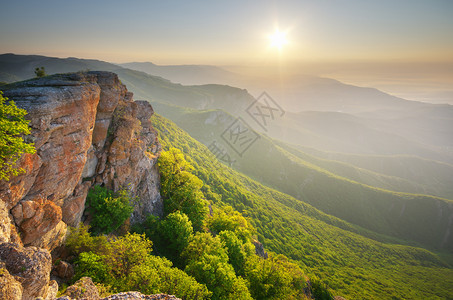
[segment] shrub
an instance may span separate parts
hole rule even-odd
[[[0,90],[0,180],[9,180],[11,176],[16,176],[24,172],[24,170],[15,168],[17,161],[23,153],[35,153],[36,151],[33,144],[26,144],[22,136],[22,135],[31,133],[28,125],[29,121],[25,120],[26,110],[18,108],[13,101],[9,101],[9,104],[5,104],[8,98],[4,97]]]
[[[159,229],[162,253],[164,255],[179,267],[182,267],[182,261],[180,257],[183,250],[187,247],[189,240],[193,233],[192,224],[188,218],[185,214],[177,211],[168,215],[160,224]]]
[[[118,229],[129,217],[133,211],[133,207],[131,204],[131,200],[126,190],[122,190],[116,193],[113,192],[103,187],[96,186],[90,190],[87,197],[88,210],[92,216],[91,227],[92,231],[97,234],[104,233],[110,233]]]
[[[194,168],[184,159],[183,153],[178,149],[172,148],[170,150],[162,153],[158,161],[161,178],[161,194],[164,200],[164,205],[165,213],[168,214],[179,210],[188,216],[195,230],[200,230],[208,211],[207,207],[207,203],[201,191],[202,182],[198,177],[188,172]]]
[[[245,280],[235,275],[234,268],[228,262],[228,256],[227,252],[223,247],[222,243],[219,237],[214,237],[208,233],[203,233],[197,232],[190,240],[189,244],[184,251],[183,255],[187,260],[187,264],[185,271],[190,275],[194,276],[197,281],[204,283],[213,294],[212,299],[252,299]]]
[[[236,211],[230,206],[226,206],[224,207],[215,209],[213,215],[207,219],[206,224],[210,231],[214,233],[214,234],[218,234],[222,231],[228,230],[229,231],[234,232],[237,237],[244,243],[248,242],[251,238],[252,234],[255,230],[254,229],[247,220],[240,212]]]
[[[45,71],[45,68],[43,67],[39,67],[35,68],[35,73],[36,77],[40,78],[43,77],[47,75]]]
[[[77,256],[75,270],[75,279],[90,275],[95,282],[107,285],[112,293],[135,290],[139,291],[145,294],[163,293],[172,294],[184,299],[209,299],[212,294],[204,285],[199,283],[192,277],[180,270],[172,267],[172,263],[166,259],[151,255],[152,242],[143,235],[135,234],[127,234],[121,237],[111,237],[107,239],[103,237],[94,237],[89,234],[86,226],[81,226],[77,229],[72,229],[67,241],[67,245]]]

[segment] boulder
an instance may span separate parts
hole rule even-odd
[[[72,265],[67,262],[63,261],[59,261],[54,267],[52,273],[54,275],[59,277],[60,278],[65,279],[69,279],[73,277],[74,275],[74,269]]]
[[[77,299],[96,300],[100,299],[99,293],[97,288],[95,284],[93,282],[91,278],[87,277],[83,277],[80,279],[72,285],[67,288],[63,296],[67,296],[71,299]]]
[[[22,291],[23,289],[21,284],[11,275],[10,274],[6,268],[3,262],[1,263],[0,264],[0,299],[18,300],[22,300]]]
[[[49,287],[51,264],[51,255],[47,250],[34,247],[22,247],[13,243],[2,243],[0,246],[0,260],[10,275],[14,276],[15,280],[21,284],[22,288],[22,299],[26,300],[35,298],[36,297],[46,297],[48,292]],[[13,285],[14,288],[17,289],[17,285]]]

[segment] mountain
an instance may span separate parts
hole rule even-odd
[[[247,216],[257,230],[258,237],[267,249],[280,253],[284,253],[296,261],[312,274],[320,276],[335,293],[348,299],[385,299],[400,298],[417,299],[428,298],[439,299],[452,297],[451,287],[453,275],[453,269],[442,261],[439,256],[423,249],[401,245],[400,241],[362,228],[322,212],[310,205],[258,182],[220,163],[207,147],[198,142],[169,120],[155,114],[152,119],[153,125],[157,130],[164,150],[174,147],[182,149],[186,157],[194,167],[193,173],[204,182],[203,192],[212,203],[224,203],[230,205]]]
[[[449,228],[451,201],[423,195],[396,193],[372,187],[346,177],[363,177],[369,183],[381,180],[383,185],[391,185],[391,178],[375,172],[361,170],[353,165],[337,162],[331,163],[250,129],[248,133],[257,138],[254,143],[234,157],[233,169],[219,162],[213,151],[190,136],[172,122],[159,115],[150,118],[153,111],[147,102],[132,100],[132,96],[114,74],[94,71],[57,75],[19,82],[4,87],[5,95],[15,100],[18,105],[28,109],[33,131],[30,139],[35,141],[37,153],[23,158],[20,163],[28,172],[1,186],[0,217],[0,258],[3,277],[33,296],[56,295],[58,286],[49,278],[52,261],[48,250],[30,247],[34,245],[55,250],[62,240],[67,225],[78,223],[84,208],[88,188],[99,183],[116,190],[126,186],[132,189],[135,207],[131,222],[141,222],[146,212],[159,213],[157,159],[160,149],[156,133],[164,151],[174,147],[181,149],[192,168],[187,168],[184,174],[198,177],[202,194],[215,209],[229,205],[246,217],[256,230],[252,233],[263,243],[266,249],[290,257],[278,262],[288,265],[293,261],[303,268],[315,284],[317,275],[338,295],[351,299],[394,298],[451,298],[452,277]],[[211,138],[222,140],[234,136],[235,132],[224,130],[238,119],[222,110],[201,108],[233,103],[240,108],[243,101],[251,100],[246,91],[234,87],[212,85],[192,87],[177,86],[164,79],[129,70],[120,70],[127,80],[140,79],[133,82],[144,90],[153,91],[163,99],[184,103],[183,93],[187,92],[186,102],[195,109],[157,102],[154,109],[164,111],[176,120],[196,137],[211,146]],[[179,276],[172,279],[191,286],[197,282],[179,269],[171,268]],[[96,273],[100,271],[98,254],[87,254]],[[170,261],[155,257],[154,263],[161,261],[159,268],[170,269]],[[148,283],[152,266],[146,265],[143,279]],[[99,241],[109,242],[116,238],[101,236]],[[18,282],[14,276],[23,276],[24,281]],[[411,188],[407,181],[399,180],[407,188]],[[240,149],[230,149],[227,154],[231,155]],[[21,261],[31,262],[28,266],[20,265]],[[278,267],[268,260],[269,268]],[[171,278],[167,286],[175,287]],[[333,216],[339,213],[344,219]],[[83,236],[88,245],[89,237]]]
[[[301,152],[291,151],[291,147],[283,143],[278,143],[271,139],[257,133],[258,139],[241,156],[230,149],[227,153],[234,168],[262,183],[310,204],[331,215],[376,232],[421,244],[428,248],[449,249],[453,246],[453,237],[449,234],[453,229],[453,224],[448,220],[453,219],[453,201],[435,197],[397,192],[401,184],[408,192],[417,192],[419,187],[404,180],[368,172],[345,164],[339,167],[337,162],[327,162]],[[221,137],[228,125],[234,122],[235,118],[221,111],[212,111],[184,110],[173,106],[166,109],[174,109],[170,116],[180,127],[185,129],[193,137],[210,147],[215,143],[228,151],[228,144]],[[154,105],[158,112],[163,105]]]
[[[360,113],[349,113],[334,111],[285,112],[283,116],[266,120],[270,123],[264,129],[248,111],[256,105],[263,107],[263,102],[255,102],[255,98],[244,89],[215,84],[192,86],[183,86],[159,77],[98,61],[88,60],[2,55],[0,59],[0,70],[19,76],[32,73],[35,66],[43,65],[47,70],[72,71],[89,67],[114,69],[137,97],[148,99],[159,113],[175,121],[192,135],[207,145],[211,145],[214,140],[221,141],[223,133],[234,120],[232,116],[240,117],[260,136],[260,132],[268,135],[271,139],[260,138],[259,143],[264,143],[259,155],[246,154],[248,159],[237,160],[235,167],[266,184],[279,189],[312,204],[326,212],[331,213],[372,230],[420,242],[431,247],[447,247],[442,238],[451,224],[443,221],[433,225],[443,227],[433,235],[420,222],[415,224],[421,231],[411,231],[410,227],[427,204],[429,213],[421,216],[430,220],[439,212],[445,218],[444,208],[448,210],[448,201],[433,197],[400,195],[396,192],[427,193],[444,197],[451,195],[452,179],[449,172],[442,169],[453,162],[452,133],[453,108],[448,105],[435,105],[403,100],[375,91],[371,92],[387,99],[381,103],[375,99],[362,99]],[[429,167],[439,180],[426,179],[414,180],[414,177],[426,177],[413,172],[410,176],[396,175],[399,180],[393,180],[394,173],[387,173],[374,170],[372,175],[347,165],[354,173],[341,171],[331,163],[327,167],[324,161],[307,158],[305,153],[295,154],[293,149],[298,147],[314,148],[318,151],[341,153],[358,156],[392,157],[396,165],[398,157],[412,156],[419,166],[428,161],[437,161]],[[351,99],[371,90],[367,89],[345,86],[334,80],[314,79],[309,84],[302,82],[300,86],[319,87],[321,96],[326,86],[335,86],[341,97],[348,91],[363,91],[352,95]],[[407,218],[389,217],[385,213],[391,206],[396,214],[399,206],[401,212],[408,213]],[[333,110],[337,104],[334,92],[329,99],[319,104]],[[408,199],[418,199],[407,203],[412,204],[420,202],[421,207],[406,211],[403,204]],[[305,182],[312,177],[312,173],[320,177],[305,189]],[[261,170],[256,166],[269,166],[268,170]],[[285,143],[277,145],[272,139],[277,139]],[[325,184],[336,188],[326,191]],[[368,211],[364,203],[372,203]],[[434,203],[442,203],[440,211]],[[221,111],[214,113],[207,111],[212,109]],[[385,113],[380,108],[383,104],[386,108]],[[234,154],[234,150],[230,146],[229,151]],[[406,222],[401,228],[399,222]],[[288,170],[280,168],[283,164]],[[428,184],[437,183],[432,187]]]
[[[122,67],[147,73],[147,74],[159,76],[170,80],[174,82],[186,85],[213,84],[216,83],[225,83],[230,82],[239,75],[216,66],[204,65],[157,65],[150,62],[132,62],[128,63],[118,64]]]

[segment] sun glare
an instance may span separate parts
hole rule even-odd
[[[285,32],[281,32],[277,28],[273,34],[269,36],[270,44],[271,47],[274,47],[279,49],[280,50],[281,50],[283,46],[287,44],[288,42],[286,38],[287,33]]]

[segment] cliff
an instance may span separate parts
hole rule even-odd
[[[24,155],[17,165],[26,170],[25,174],[13,178],[8,182],[0,182],[0,266],[3,271],[0,280],[11,281],[13,286],[20,290],[24,299],[53,294],[56,283],[49,283],[51,260],[49,252],[61,244],[65,236],[68,226],[75,226],[81,221],[89,188],[97,183],[113,190],[128,189],[132,197],[137,199],[131,218],[132,223],[142,221],[147,214],[161,214],[162,203],[159,191],[159,175],[156,162],[161,149],[150,121],[153,110],[149,102],[132,100],[132,95],[119,80],[116,74],[108,72],[87,72],[51,76],[18,83],[10,86],[4,91],[4,95],[15,102],[18,107],[27,109],[32,133],[26,138],[35,143],[36,153]],[[31,268],[25,269],[27,261]]]

